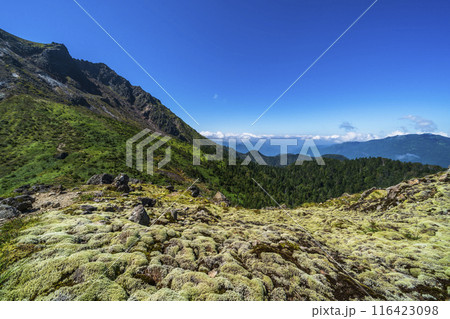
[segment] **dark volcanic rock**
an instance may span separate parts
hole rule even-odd
[[[191,195],[194,197],[198,197],[200,194],[200,189],[195,185],[191,186],[189,188],[190,192],[191,190]]]
[[[34,198],[28,195],[21,195],[15,197],[7,198],[1,201],[0,204],[5,205],[11,206],[23,213],[28,211],[32,209],[32,205],[34,201]]]
[[[86,212],[90,212],[97,211],[97,207],[95,207],[91,205],[82,205],[81,204],[80,209]]]
[[[15,217],[17,217],[20,213],[16,208],[11,206],[0,204],[0,219],[7,219]]]
[[[40,184],[36,184],[31,187],[28,193],[31,194],[41,192],[46,192],[50,190],[52,186],[48,185]]]
[[[139,198],[139,201],[140,199],[142,205],[145,207],[153,207],[156,203],[156,199],[149,198],[147,197],[142,197],[144,198]]]
[[[120,210],[120,208],[116,205],[108,204],[103,210],[106,212],[116,212]]]
[[[99,185],[110,184],[113,182],[114,178],[112,175],[103,173],[105,174],[100,174],[92,176],[87,182],[86,184],[89,185]]]
[[[122,173],[115,178],[112,184],[115,189],[116,187],[116,191],[124,193],[128,193],[130,192],[130,188],[128,184],[129,180],[129,179],[128,175]]]
[[[23,193],[27,192],[30,188],[30,185],[28,184],[21,186],[13,191],[16,193]]]
[[[140,206],[135,207],[129,219],[130,220],[137,223],[141,225],[148,226],[150,223],[150,219],[145,209],[142,205],[138,205]]]
[[[59,159],[64,160],[62,159],[68,158],[66,157],[70,154],[67,152],[62,152],[60,153],[56,155],[55,154],[55,159]]]

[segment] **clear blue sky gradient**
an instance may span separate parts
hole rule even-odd
[[[114,0],[78,1],[200,122],[199,127],[99,29],[72,0],[3,1],[0,13],[0,28],[19,36],[37,42],[58,42],[66,45],[73,57],[106,64],[135,85],[139,85],[156,97],[198,131],[247,132],[258,134],[346,134],[341,124],[346,121],[356,127],[356,132],[384,135],[400,129],[413,133],[420,129],[410,120],[401,118],[410,115],[433,121],[438,131],[450,134],[450,0],[380,0],[255,126],[250,125],[374,0],[334,0],[228,1],[198,0],[122,1]]]

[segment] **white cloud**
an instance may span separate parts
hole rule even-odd
[[[216,93],[215,93],[212,98],[214,99],[218,99],[219,95]]]
[[[203,131],[199,133],[208,138],[213,139],[256,139],[267,138],[265,139],[274,138],[297,139],[302,140],[309,139],[313,139],[317,141],[324,141],[334,143],[338,143],[352,141],[364,141],[381,138],[378,136],[373,134],[369,134],[353,132],[347,132],[346,134],[338,135],[340,134],[328,135],[280,135],[266,134],[240,133],[224,133],[220,131],[215,132],[207,131]]]
[[[424,133],[429,132],[429,133],[434,132],[437,130],[437,125],[431,120],[425,119],[419,116],[409,115],[403,117],[400,119],[403,119],[411,121],[415,128],[417,130]]]

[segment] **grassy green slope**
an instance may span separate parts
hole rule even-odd
[[[127,139],[139,132],[140,128],[96,114],[83,107],[70,106],[24,96],[16,96],[0,103],[0,131],[2,155],[0,159],[0,194],[6,193],[23,184],[46,183],[60,183],[64,185],[73,185],[86,181],[91,175],[103,172],[115,173],[128,172],[134,177],[148,180],[152,177],[125,166],[125,144]],[[177,154],[174,158],[173,166],[176,167],[178,162],[186,162],[182,157],[186,155],[187,149],[183,144],[172,139],[171,143],[177,148]],[[69,153],[68,157],[62,160],[54,157],[62,150]]]

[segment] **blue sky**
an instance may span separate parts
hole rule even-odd
[[[24,38],[38,42],[58,42],[66,45],[73,57],[96,62],[104,62],[135,85],[139,85],[156,97],[198,131],[209,132],[211,136],[247,133],[258,135],[304,135],[337,136],[343,139],[363,139],[386,136],[393,133],[440,132],[450,135],[450,19],[450,0],[379,0],[367,14],[284,96],[254,126],[250,124],[375,0],[340,0],[220,1],[206,0],[178,1],[144,1],[78,0],[81,5],[132,54],[165,89],[199,122],[199,126],[187,115],[71,0],[51,1],[4,1],[0,13],[0,28]]]

